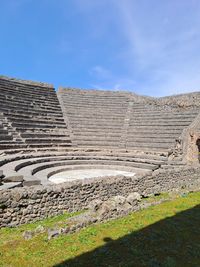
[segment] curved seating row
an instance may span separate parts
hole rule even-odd
[[[167,164],[167,155],[157,155],[135,154],[127,152],[107,151],[108,152],[99,150],[92,152],[80,151],[45,153],[30,153],[11,156],[6,156],[0,160],[0,167],[3,172],[4,177],[2,180],[2,185],[0,188],[4,188],[11,183],[11,188],[16,182],[16,186],[23,185],[45,184],[49,183],[48,179],[51,173],[59,172],[64,169],[69,169],[96,168],[100,166],[103,168],[113,169],[112,168],[124,170],[136,170],[137,172],[146,171],[153,171],[159,168],[159,167]]]

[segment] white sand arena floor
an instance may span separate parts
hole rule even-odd
[[[49,182],[50,181],[57,184],[60,183],[77,180],[89,178],[104,177],[121,175],[126,176],[133,176],[136,174],[132,172],[130,172],[117,170],[105,169],[84,169],[80,170],[71,170],[59,173],[54,175],[49,178]]]

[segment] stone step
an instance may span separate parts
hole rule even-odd
[[[70,99],[63,99],[63,102],[65,105],[74,106],[76,102],[77,106],[84,106],[84,107],[88,105],[98,105],[103,107],[104,106],[111,106],[116,107],[117,105],[121,107],[126,107],[128,105],[128,101],[124,101],[122,98],[122,100],[118,99],[110,99],[106,97],[107,98],[101,99],[94,98],[92,99],[73,99],[75,100],[68,98]]]
[[[191,122],[186,122],[178,121],[174,122],[166,121],[161,122],[157,121],[142,122],[138,122],[134,121],[136,122],[130,122],[130,127],[145,126],[151,127],[158,126],[156,127],[165,126],[170,126],[168,127],[173,126],[173,127],[176,126],[181,126],[185,127],[189,125],[190,123]]]
[[[142,137],[138,137],[138,138],[134,136],[128,136],[126,140],[127,142],[131,142],[146,143],[150,142],[155,143],[173,143],[175,142],[175,138],[171,137],[162,137],[160,136],[148,138],[150,137],[146,136],[145,138],[145,135],[142,139]]]
[[[42,147],[45,148],[54,146],[54,147],[58,146],[56,147],[64,147],[71,146],[71,142],[64,142],[50,143],[46,142],[44,143],[32,143],[28,144],[28,147],[33,148],[38,148]]]
[[[117,116],[107,117],[108,116],[102,117],[96,117],[96,116],[88,118],[84,117],[80,118],[76,118],[72,116],[73,117],[68,116],[70,122],[75,123],[95,123],[99,122],[102,123],[100,122],[110,123],[108,122],[112,123],[114,122],[123,123],[124,119],[124,116],[119,118]]]
[[[25,120],[23,121],[30,120],[35,120],[35,115],[30,115],[32,116],[25,114],[27,115],[23,114],[5,114],[5,116],[11,120],[16,121],[17,121],[21,119]],[[63,117],[54,117],[45,115],[45,116],[40,115],[36,117],[39,119],[37,120],[44,120],[44,119],[48,121],[63,122],[64,122],[64,121]]]
[[[81,143],[85,141],[94,141],[98,142],[100,141],[104,141],[108,142],[108,141],[112,142],[114,140],[119,140],[120,136],[121,135],[116,136],[112,136],[106,135],[97,136],[91,135],[92,136],[85,135],[87,136],[76,136],[75,139],[78,143],[79,142],[81,141]]]
[[[66,147],[71,146],[71,143],[70,142],[62,143],[64,142],[60,143],[32,143],[28,144],[14,143],[15,142],[11,143],[10,142],[8,143],[4,143],[0,144],[0,149],[5,150],[9,149],[13,149],[14,147],[14,149],[21,148],[19,149],[28,148],[26,147],[31,148],[37,148],[35,149],[42,148],[46,148],[54,146],[54,149],[56,146],[58,150],[59,147]]]
[[[75,103],[76,101],[79,105],[80,104],[84,103],[82,104],[88,103],[92,104],[93,102],[96,103],[102,104],[109,103],[113,104],[114,103],[120,104],[124,103],[128,103],[129,102],[128,98],[121,97],[105,96],[101,97],[101,96],[90,96],[86,97],[82,96],[75,95],[77,96],[73,96],[67,95],[69,96],[62,95],[62,101],[66,104],[71,103]]]
[[[68,138],[57,138],[53,137],[55,138],[51,137],[52,138],[48,137],[50,138],[39,138],[41,139],[35,138],[36,139],[32,138],[26,138],[25,141],[26,144],[35,144],[35,143],[39,144],[48,143],[55,144],[64,143],[62,144],[67,143],[71,143],[71,140]]]
[[[0,82],[0,85],[3,91],[4,89],[6,93],[7,92],[12,93],[19,94],[20,92],[27,95],[27,96],[34,97],[39,97],[43,99],[50,98],[54,98],[56,93],[54,88],[53,87],[49,88],[48,86],[46,87],[38,87],[35,85],[29,86],[31,85],[22,86],[21,82],[17,84],[16,82],[11,85],[10,81],[6,83],[3,84],[1,80]],[[43,97],[46,96],[46,98]]]
[[[12,122],[12,126],[16,128],[16,130],[18,130],[21,128],[33,129],[36,128],[34,129],[40,128],[38,129],[42,128],[46,129],[45,128],[57,129],[55,128],[62,129],[66,129],[66,125],[62,124],[57,125],[53,124],[49,124],[48,122],[46,123],[37,123],[29,122],[31,123],[16,122]]]
[[[6,107],[11,109],[14,106],[16,110],[26,109],[30,109],[30,108],[34,110],[43,110],[50,111],[48,110],[55,111],[60,111],[60,107],[55,105],[49,105],[44,103],[40,105],[36,105],[31,104],[34,102],[27,103],[25,102],[20,102],[22,103],[12,100],[7,100],[3,101],[0,101],[1,106],[6,106]]]
[[[144,119],[148,119],[152,118],[153,119],[168,119],[170,120],[175,118],[178,119],[192,119],[194,118],[199,114],[197,113],[186,114],[182,113],[166,113],[162,111],[154,112],[148,111],[148,113],[139,113],[135,114],[131,113],[131,119],[137,119],[141,120]]]
[[[182,131],[175,132],[171,132],[171,133],[167,131],[167,132],[162,133],[160,132],[140,132],[142,133],[131,132],[126,135],[127,137],[127,139],[132,138],[155,138],[157,139],[162,138],[160,139],[174,138],[174,139],[181,134]]]
[[[92,128],[90,127],[86,128],[78,127],[77,125],[78,128],[73,127],[73,134],[76,135],[82,135],[80,134],[85,135],[85,134],[92,135],[102,135],[100,134],[106,135],[108,134],[113,135],[111,134],[115,135],[118,135],[119,134],[120,136],[123,130],[119,128],[113,127],[106,128],[102,128],[96,127],[97,128],[92,127]],[[100,128],[100,132],[99,130]]]
[[[38,112],[57,113],[61,112],[60,108],[58,108],[56,109],[51,106],[48,107],[44,106],[33,106],[26,104],[28,105],[21,105],[23,104],[16,105],[14,101],[13,103],[12,100],[10,103],[6,102],[0,102],[1,108],[1,110],[12,110],[10,109],[21,111],[33,111]]]
[[[2,135],[6,134],[5,135],[8,133],[6,129],[4,129],[2,123],[0,126],[0,134]]]
[[[162,154],[163,152],[163,154],[168,153],[168,152],[170,148],[171,147],[164,147],[156,146],[158,147],[152,146],[153,147],[146,146],[136,145],[132,145],[127,143],[126,145],[125,143],[125,148],[129,151],[138,151],[146,153],[158,153]]]
[[[11,140],[0,140],[0,147],[5,145],[16,144],[16,145],[20,143],[21,142],[14,141],[13,139]]]
[[[24,117],[18,118],[10,118],[9,116],[9,121],[11,121],[13,123],[22,123],[26,124],[37,123],[48,124],[50,123],[58,125],[63,125],[65,124],[64,119],[60,119],[58,120],[51,118],[53,119],[44,118],[46,117],[40,118],[36,117],[30,118],[22,118]]]
[[[4,140],[12,140],[13,139],[11,135],[10,137],[7,132],[7,135],[4,134],[0,134],[0,142]]]
[[[89,122],[84,121],[78,122],[80,123],[76,122],[70,121],[70,124],[73,129],[74,126],[87,127],[85,128],[90,127],[95,127],[93,128],[100,127],[108,127],[110,126],[122,128],[123,124],[123,121],[120,122],[112,121],[113,122],[105,121],[106,122],[102,121],[103,122],[98,121],[94,122],[90,121],[91,122],[87,121]]]
[[[72,100],[73,98],[74,100],[81,99],[79,100],[86,99],[101,99],[101,100],[110,98],[113,99],[119,99],[120,101],[125,100],[129,101],[129,96],[122,94],[124,95],[120,95],[118,91],[115,96],[115,92],[111,91],[112,92],[105,91],[107,92],[99,91],[94,92],[93,90],[91,95],[89,91],[86,92],[86,94],[83,94],[84,91],[82,90],[80,94],[77,90],[75,92],[69,93],[64,91],[63,93],[62,91],[62,98],[68,100],[68,99]]]
[[[145,110],[136,111],[132,111],[131,116],[132,118],[137,117],[147,117],[160,116],[158,115],[165,116],[183,116],[194,117],[198,115],[198,111],[191,111],[191,110],[179,112],[170,111],[170,112],[163,109],[161,110],[148,110],[143,109]]]
[[[43,133],[31,132],[33,133],[28,132],[22,133],[20,134],[22,138],[60,138],[64,137],[62,138],[68,138],[66,137],[70,138],[70,136],[68,132],[65,133],[57,131],[58,132],[41,132]]]
[[[2,93],[1,97],[6,96],[7,98],[20,99],[20,96],[23,96],[23,98],[28,100],[32,99],[39,100],[48,101],[52,101],[55,99],[58,101],[56,97],[56,93],[54,88],[50,93],[46,87],[47,90],[43,89],[38,89],[37,91],[36,87],[31,87],[27,86],[26,88],[23,88],[19,86],[14,86],[10,87],[7,83],[7,86],[5,86],[0,82],[1,91]]]
[[[24,98],[25,102],[29,102],[33,100],[37,103],[41,103],[43,100],[44,104],[46,102],[51,103],[57,105],[58,105],[58,101],[55,96],[56,95],[53,95],[50,97],[47,95],[46,94],[42,96],[37,94],[28,95],[26,92],[23,92],[23,100]],[[0,101],[3,101],[4,99],[9,101],[13,99],[15,101],[21,101],[21,97],[20,99],[21,93],[14,90],[4,89],[1,86],[1,91],[2,93],[0,97]]]
[[[154,125],[156,126],[152,125],[138,125],[136,126],[129,126],[128,131],[131,132],[143,130],[143,131],[147,130],[145,131],[176,131],[181,130],[181,131],[188,126],[178,125]]]
[[[65,160],[63,161],[59,161],[47,163],[39,163],[32,166],[28,166],[22,170],[21,171],[20,173],[29,174],[35,175],[36,174],[42,170],[53,167],[69,165],[74,165],[72,166],[81,165],[86,165],[90,166],[99,164],[104,165],[112,166],[112,165],[132,167],[133,168],[139,168],[151,170],[155,170],[158,169],[158,166],[156,165],[142,163],[136,162],[122,162],[111,160],[106,161],[106,160],[100,161],[102,160],[89,160],[91,161],[85,160]]]
[[[97,107],[98,106],[89,107],[91,106],[83,107],[79,107],[76,105],[73,107],[67,106],[66,111],[67,114],[76,114],[81,112],[81,113],[89,115],[92,114],[104,114],[106,116],[107,113],[111,114],[116,113],[118,115],[125,114],[127,110],[127,108],[119,108],[121,107],[113,108],[106,108],[101,106]]]
[[[140,148],[140,150],[144,148],[148,148],[153,149],[153,148],[158,149],[168,149],[174,145],[175,145],[175,142],[168,142],[164,143],[164,142],[149,142],[145,143],[143,142],[138,142],[130,141],[126,143],[127,148]]]
[[[135,124],[136,122],[136,124],[140,123],[144,124],[145,123],[150,124],[152,122],[153,125],[155,122],[160,124],[165,123],[165,124],[168,123],[174,123],[172,124],[181,123],[186,123],[190,124],[192,121],[192,119],[190,118],[178,118],[174,117],[176,118],[162,118],[158,119],[160,118],[155,119],[153,118],[154,119],[146,118],[141,119],[137,118],[134,118],[130,120],[130,125]]]
[[[162,136],[163,135],[169,135],[173,134],[174,135],[182,133],[183,129],[183,127],[178,127],[175,129],[167,127],[151,127],[153,128],[147,127],[143,127],[143,126],[139,128],[130,128],[129,126],[128,133],[128,134],[135,135],[142,135],[151,134],[153,135],[158,134]]]
[[[25,109],[22,107],[21,106],[20,110],[12,108],[10,110],[5,104],[5,108],[1,103],[1,109],[4,113],[6,117],[6,114],[19,114],[19,115],[24,111],[23,113],[31,116],[48,116],[46,117],[50,116],[54,118],[54,117],[58,118],[56,117],[62,117],[62,115],[61,111],[57,112],[56,112],[49,110],[48,109],[48,113],[46,110],[37,110],[29,109]]]
[[[77,124],[71,125],[70,123],[71,128],[75,131],[84,131],[84,130],[88,131],[92,130],[97,131],[101,130],[116,131],[114,130],[121,131],[122,129],[122,125],[95,125],[97,126],[93,125],[75,125]]]
[[[53,87],[36,85],[25,83],[24,85],[22,81],[18,81],[16,80],[14,81],[3,77],[3,78],[0,79],[0,85],[2,89],[4,88],[7,90],[13,91],[19,93],[17,92],[30,93],[31,97],[32,96],[34,95],[39,96],[39,95],[44,96],[44,92],[46,96],[47,95],[55,95],[55,90]]]
[[[24,114],[22,115],[21,112],[16,111],[18,110],[10,110],[4,109],[4,116],[13,115],[18,116],[25,116],[29,117],[38,116],[42,116],[42,117],[44,116],[48,118],[49,115],[49,118],[63,118],[63,116],[61,112],[57,113],[53,113],[52,115],[52,113],[48,114],[47,112],[39,112],[32,110],[26,110],[26,114]]]
[[[111,132],[107,132],[103,131],[99,132],[95,131],[85,131],[85,129],[83,133],[83,131],[78,132],[78,131],[73,132],[73,136],[74,135],[76,139],[79,139],[87,137],[89,138],[89,136],[93,136],[94,138],[103,137],[103,136],[108,137],[113,137],[113,138],[117,137],[117,138],[121,136],[122,133],[120,132],[115,132],[117,133]]]
[[[25,148],[28,146],[25,144],[17,143],[13,141],[9,141],[9,142],[0,143],[0,150],[1,150],[14,149],[12,148],[16,149],[18,148],[21,149]]]
[[[97,119],[98,120],[116,120],[124,120],[126,113],[127,112],[121,112],[119,113],[115,111],[110,111],[103,113],[97,110],[97,112],[84,112],[84,110],[79,110],[74,113],[70,113],[70,115],[67,111],[66,114],[67,118],[71,121],[72,120],[81,121],[83,120],[88,121]],[[81,113],[83,115],[81,116],[77,116],[77,112]]]
[[[86,146],[101,146],[105,147],[103,146],[108,147],[106,146],[113,147],[111,146],[116,147],[120,146],[118,145],[120,144],[115,141],[113,142],[104,140],[102,141],[95,140],[93,141],[94,140],[89,141],[81,140],[77,140],[77,144],[83,146],[83,145]]]
[[[39,133],[44,134],[42,133],[47,134],[48,134],[52,132],[54,134],[56,132],[62,133],[64,132],[68,132],[67,128],[65,127],[67,126],[62,126],[62,127],[60,126],[59,128],[50,126],[50,124],[47,128],[47,124],[44,129],[44,127],[40,128],[32,127],[25,127],[27,128],[21,127],[15,127],[16,131],[20,132],[20,134],[24,134],[25,133],[29,134],[29,133],[34,135],[35,134]]]
[[[33,98],[34,97],[29,98],[29,99],[24,96],[26,95],[23,95],[23,100],[22,102],[22,97],[20,95],[16,95],[12,93],[10,96],[6,93],[6,95],[0,95],[0,103],[3,102],[8,103],[8,104],[12,102],[13,103],[16,105],[26,105],[30,104],[32,106],[42,106],[50,107],[52,104],[53,108],[59,108],[59,103],[55,97],[53,100],[49,100]]]

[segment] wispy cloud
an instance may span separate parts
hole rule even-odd
[[[109,79],[113,78],[113,76],[111,72],[112,71],[110,71],[104,67],[100,66],[101,65],[97,65],[95,66],[89,71],[90,75],[94,75],[97,77],[95,78],[104,79]]]
[[[135,91],[143,94],[158,95],[164,95],[182,92],[188,92],[200,89],[199,68],[200,70],[200,56],[199,52],[200,40],[200,19],[199,15],[200,9],[200,2],[193,0],[189,3],[187,0],[179,1],[170,0],[166,2],[162,2],[155,0],[150,1],[142,0],[141,1],[129,0],[117,1],[113,0],[103,1],[99,4],[95,1],[87,1],[86,5],[81,5],[79,0],[77,0],[84,12],[89,12],[91,16],[95,17],[95,12],[100,9],[107,17],[106,8],[110,7],[109,14],[117,31],[117,40],[125,40],[120,49],[110,56],[110,61],[118,61],[119,67],[108,65],[106,68],[102,63],[92,67],[89,72],[90,76],[97,78],[93,84],[96,88],[127,89]],[[102,29],[94,19],[94,27],[96,35],[101,35]],[[105,43],[110,44],[110,36],[111,32],[107,32]],[[109,25],[103,24],[103,31],[109,30]]]
[[[121,90],[130,90],[131,88],[133,89],[136,84],[136,83],[133,79],[125,77],[120,76],[120,77],[115,75],[112,71],[104,67],[97,65],[98,66],[94,66],[89,72],[92,78],[93,76],[97,82],[98,83],[93,83],[89,85],[95,89],[112,90],[118,91]]]
[[[200,7],[196,1],[187,5],[186,1],[181,2],[175,1],[173,5],[166,6],[165,4],[159,5],[158,1],[151,1],[152,9],[148,6],[147,1],[141,1],[139,5],[137,1],[124,0],[116,2],[120,18],[121,26],[121,30],[128,43],[127,47],[128,49],[127,53],[128,57],[124,59],[133,71],[132,75],[138,80],[138,87],[142,90],[148,90],[143,87],[149,85],[149,92],[158,95],[185,91],[186,92],[200,89],[199,68],[200,70],[200,56],[198,52],[198,48],[200,44],[200,33],[199,29],[200,25],[199,15]],[[153,7],[156,2],[159,6],[159,15],[154,14]],[[180,12],[173,13],[173,8],[179,8]],[[143,81],[138,79],[138,76],[143,77]],[[189,13],[197,9],[192,15]],[[147,4],[144,9],[143,3]]]
[[[156,96],[200,90],[200,55],[199,51],[200,43],[200,0],[169,0],[165,1],[149,0],[67,0],[54,1],[44,0],[40,1],[28,0],[3,0],[1,4],[1,15],[0,20],[2,27],[2,39],[0,52],[3,69],[7,65],[11,74],[14,68],[18,69],[30,70],[35,63],[37,57],[39,62],[34,70],[38,77],[45,75],[56,84],[70,84],[75,86],[117,90],[131,90],[137,93]],[[16,64],[12,67],[15,58]],[[20,61],[20,69],[18,66]]]

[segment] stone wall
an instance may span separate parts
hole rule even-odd
[[[188,164],[198,164],[199,162],[199,149],[197,145],[198,141],[200,138],[200,112],[198,115],[188,127],[183,130],[182,134],[179,139],[180,143],[182,146],[183,161],[184,161]]]
[[[152,175],[140,177],[110,177],[105,179],[101,178],[90,179],[86,180],[45,187],[41,186],[18,188],[4,191],[0,191],[0,227],[10,226],[14,226],[38,220],[63,213],[65,211],[72,212],[87,208],[90,202],[95,199],[106,200],[111,197],[119,195],[126,196],[133,192],[137,192],[144,196],[150,195],[182,188],[198,189],[200,185],[200,168],[192,168],[183,170],[180,172],[167,172],[152,176]]]

